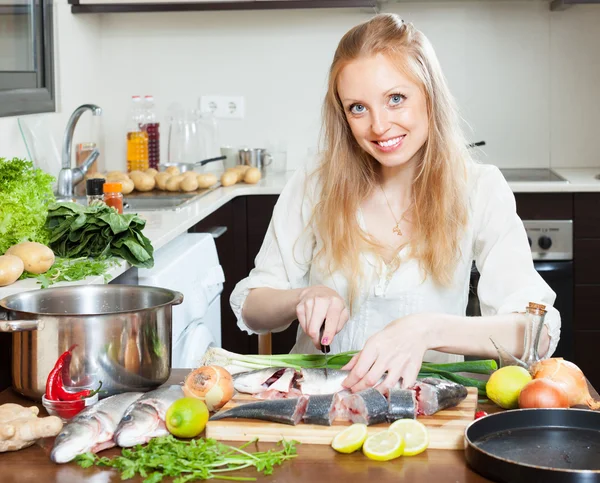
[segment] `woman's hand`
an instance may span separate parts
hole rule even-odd
[[[316,348],[320,350],[322,345],[330,345],[333,338],[343,327],[349,319],[349,314],[344,301],[337,292],[326,286],[313,286],[305,289],[300,293],[300,301],[296,307],[296,312],[299,323],[303,330],[312,340]],[[323,336],[319,341],[320,331],[323,324],[325,325]]]
[[[384,393],[393,387],[402,377],[402,387],[407,388],[413,385],[416,381],[425,351],[429,349],[428,340],[428,321],[432,315],[416,314],[396,320],[368,339],[363,349],[350,360],[342,369],[351,371],[342,384],[354,393],[372,387]],[[379,382],[386,371],[385,380]]]

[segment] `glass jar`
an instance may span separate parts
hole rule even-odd
[[[524,353],[521,359],[526,365],[530,369],[534,364],[540,360],[538,351],[542,328],[544,324],[545,315],[546,313],[545,306],[537,303],[530,302],[526,309],[527,323],[524,336]]]
[[[104,204],[103,184],[105,184],[105,180],[101,178],[91,178],[86,181],[86,191],[87,205],[91,206],[99,204]]]
[[[104,201],[107,205],[116,209],[119,214],[123,214],[123,205],[122,184],[115,182],[113,183],[104,183],[103,187],[104,197]]]

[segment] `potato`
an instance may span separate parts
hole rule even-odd
[[[40,243],[34,242],[23,242],[13,246],[8,249],[5,254],[8,255],[14,255],[18,257],[23,261],[25,270],[34,274],[42,274],[49,270],[54,263],[55,259],[55,256],[52,250],[48,247]]]
[[[144,192],[151,191],[155,186],[155,178],[148,174],[141,172],[135,173],[135,176],[133,172],[131,174],[131,178],[134,184],[137,191]]]
[[[198,184],[196,176],[184,176],[183,180],[181,181],[180,188],[182,191],[187,192],[194,191],[198,189]]]
[[[6,286],[12,284],[20,277],[24,270],[24,264],[23,260],[15,255],[8,254],[0,256],[0,286]]]
[[[238,181],[238,176],[236,172],[228,171],[227,171],[221,175],[221,185],[224,187],[230,186],[236,184]]]
[[[166,185],[166,189],[169,191],[174,191],[172,192],[178,191],[180,190],[181,182],[183,181],[184,177],[183,175],[175,175],[177,176],[172,176],[167,180]]]
[[[130,179],[130,178],[126,173],[119,171],[112,171],[107,173],[105,179],[108,181],[118,182],[118,181],[126,179]]]
[[[218,179],[216,175],[211,173],[206,173],[204,174],[199,174],[197,177],[198,188],[203,189],[205,189],[210,187],[217,183]]]
[[[251,184],[255,184],[260,180],[262,176],[261,172],[258,168],[254,167],[252,167],[245,172],[244,177],[243,179],[245,183]]]
[[[242,171],[236,168],[229,168],[223,173],[226,174],[235,175],[236,179],[236,183],[242,180],[243,178]]]
[[[158,174],[158,171],[156,169],[152,168],[149,168],[145,170],[145,173],[150,175],[154,177]]]
[[[185,177],[191,177],[195,178],[197,177],[197,173],[193,171],[187,171],[183,173],[184,178]]]
[[[126,180],[121,180],[120,182],[122,186],[122,194],[126,195],[131,193],[134,189],[135,186],[133,181],[130,179]]]
[[[170,174],[165,172],[161,172],[156,175],[155,179],[156,183],[156,187],[161,190],[166,190],[166,183],[168,179],[173,175]]]
[[[170,174],[171,175],[179,175],[180,173],[180,171],[178,167],[174,166],[170,166],[165,169],[165,172]]]

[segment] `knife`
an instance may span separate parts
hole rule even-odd
[[[330,351],[330,346],[321,344],[321,352],[327,355]],[[326,380],[328,377],[328,356],[326,356],[325,359],[325,374]],[[321,341],[322,340],[325,326],[323,325],[322,324],[320,331],[320,337],[319,341]]]

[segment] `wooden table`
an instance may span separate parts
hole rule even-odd
[[[383,483],[405,481],[416,483],[432,481],[438,483],[475,483],[491,481],[478,475],[467,467],[463,451],[439,450],[428,450],[419,455],[411,457],[402,457],[396,460],[380,463],[369,460],[360,452],[348,455],[339,454],[328,446],[316,445],[298,445],[298,457],[275,468],[273,475],[265,477],[252,470],[237,471],[234,476],[257,477],[257,481],[266,481],[274,483],[317,483],[334,482],[353,483],[364,482]],[[121,482],[119,474],[115,470],[97,468],[82,469],[74,463],[58,465],[51,462],[49,456],[52,440],[40,442],[31,447],[16,452],[0,453],[0,482],[5,483],[98,483]],[[29,406],[35,403],[20,396],[10,389],[0,392],[0,404],[11,402]],[[188,370],[174,370],[167,384],[182,382]],[[101,452],[103,456],[112,456],[120,453],[119,447]],[[494,412],[498,410],[494,405],[484,404],[479,408],[488,412]],[[269,443],[258,443],[258,449],[263,450],[274,447]],[[136,477],[127,482],[141,483],[144,479]],[[40,402],[40,415],[47,415]],[[594,390],[594,397],[599,397]],[[164,478],[163,482],[172,481]]]

